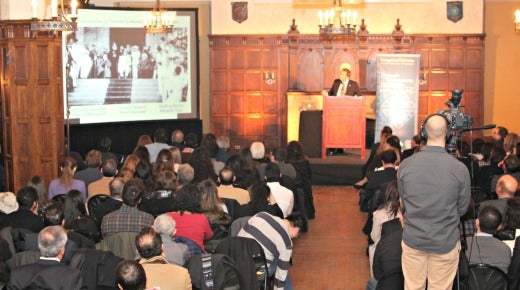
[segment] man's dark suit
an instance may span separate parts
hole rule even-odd
[[[62,262],[68,265],[71,261],[72,257],[77,250],[78,249],[78,245],[74,242],[68,239],[65,245],[65,251],[62,260]],[[28,234],[25,238],[25,251],[39,251],[38,244],[38,234],[34,233],[35,234]]]
[[[361,96],[361,94],[358,83],[352,80],[348,80],[347,89],[345,94],[343,95],[354,96]],[[331,88],[328,93],[329,96],[336,96],[342,82],[340,79],[335,79]]]
[[[82,281],[82,277],[80,272],[61,263],[55,260],[47,260],[39,259],[36,263],[26,265],[12,269],[9,283],[7,285],[7,289],[11,290],[24,289],[55,289],[68,290],[81,289]]]
[[[43,220],[40,216],[36,215],[28,209],[24,208],[19,208],[19,210],[11,213],[7,216],[8,221],[10,225],[14,228],[25,228],[30,230],[33,232],[37,233],[43,229],[45,225]]]
[[[122,205],[122,201],[112,198],[111,199],[110,197],[105,200],[97,205],[96,207],[92,208],[90,213],[96,220],[99,225],[101,224],[102,220],[103,217],[107,214],[119,209]]]

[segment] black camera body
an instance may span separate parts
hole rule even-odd
[[[445,103],[449,108],[449,110],[443,110],[439,111],[439,114],[443,114],[449,122],[449,132],[448,136],[450,136],[446,141],[446,148],[448,152],[453,153],[456,151],[458,139],[463,136],[463,132],[471,130],[473,123],[473,118],[460,110],[460,104],[462,97],[463,90],[452,90],[452,97]]]

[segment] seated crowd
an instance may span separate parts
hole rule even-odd
[[[277,148],[266,150],[262,142],[255,142],[237,154],[231,154],[229,138],[206,134],[200,142],[195,134],[185,134],[180,130],[174,130],[169,141],[167,131],[158,128],[153,139],[146,135],[140,137],[134,150],[121,164],[109,150],[111,139],[105,136],[100,142],[100,150],[93,149],[86,154],[85,169],[78,170],[78,155],[63,156],[60,160],[60,175],[46,186],[44,180],[37,175],[15,194],[8,192],[0,193],[0,290],[7,282],[7,289],[95,289],[101,285],[107,289],[198,289],[187,266],[192,257],[214,252],[220,242],[229,237],[236,220],[235,235],[257,240],[264,250],[268,266],[268,271],[275,289],[293,289],[287,271],[292,251],[291,239],[307,231],[307,219],[313,219],[315,215],[312,195],[310,164],[303,154],[301,144],[295,141],[290,142],[285,149]],[[258,236],[258,229],[271,233],[267,241],[263,235]]]
[[[520,195],[519,185],[520,173],[520,140],[517,134],[508,132],[505,127],[497,127],[493,131],[490,139],[476,138],[471,145],[459,141],[454,155],[467,166],[471,179],[471,205],[466,214],[461,219],[461,245],[465,258],[460,258],[459,271],[462,275],[467,272],[467,266],[475,264],[485,264],[499,269],[508,277],[509,289],[517,289],[520,284],[520,238]],[[410,150],[401,151],[400,142],[397,136],[392,135],[392,128],[385,127],[381,130],[380,141],[372,147],[371,154],[363,169],[363,178],[353,186],[359,190],[359,204],[361,212],[368,212],[367,221],[363,229],[368,241],[367,252],[369,260],[371,276],[365,289],[381,289],[377,287],[379,280],[386,280],[396,273],[402,273],[403,214],[405,215],[399,195],[397,177],[400,161],[418,152],[425,144],[419,135],[413,137]],[[459,281],[466,282],[463,276]]]

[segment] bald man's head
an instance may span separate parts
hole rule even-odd
[[[445,118],[439,115],[434,115],[429,118],[425,124],[425,129],[428,136],[428,141],[439,141],[444,140],[448,130],[448,124]]]
[[[496,190],[497,195],[499,198],[502,197],[513,197],[518,188],[518,181],[512,176],[507,174],[502,176],[501,176],[497,183]]]

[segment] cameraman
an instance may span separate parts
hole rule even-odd
[[[427,139],[427,143],[416,153],[402,162],[398,171],[398,187],[405,213],[404,222],[402,264],[405,281],[405,289],[425,289],[427,279],[429,289],[451,289],[458,266],[460,246],[459,217],[465,214],[469,205],[471,197],[470,187],[471,183],[469,173],[466,167],[453,156],[447,153],[445,148],[449,125],[445,117],[435,113],[426,118],[421,129],[421,136]]]

